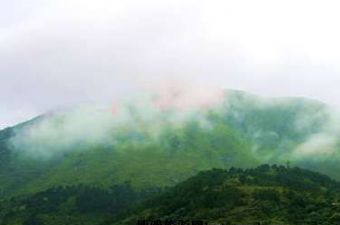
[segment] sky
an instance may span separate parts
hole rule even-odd
[[[231,0],[170,0],[46,0],[0,0],[0,128],[11,126],[45,112],[58,108],[86,102],[107,102],[139,93],[143,87],[168,80],[176,80],[184,84],[203,84],[219,88],[238,89],[264,96],[301,96],[320,100],[336,107],[340,107],[340,56],[339,1],[287,0]]]

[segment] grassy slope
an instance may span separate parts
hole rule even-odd
[[[189,121],[179,128],[171,127],[162,127],[158,140],[150,139],[144,139],[132,140],[129,135],[123,133],[119,142],[113,146],[107,146],[99,145],[82,147],[49,160],[34,159],[18,154],[12,154],[5,144],[13,130],[19,130],[23,127],[36,122],[35,120],[0,132],[0,145],[2,162],[0,173],[0,192],[4,196],[37,192],[58,185],[69,185],[81,183],[99,185],[105,187],[128,180],[132,182],[133,186],[138,188],[173,185],[203,170],[214,168],[229,168],[230,166],[249,167],[262,163],[285,163],[290,160],[294,164],[320,171],[340,179],[338,172],[340,163],[332,157],[321,162],[317,160],[313,162],[309,160],[294,161],[290,156],[292,150],[311,135],[322,131],[323,125],[328,119],[326,106],[320,103],[303,99],[279,99],[273,102],[240,92],[234,92],[230,91],[227,100],[223,106],[209,112],[206,118],[209,123],[208,128],[201,129],[198,125],[198,121]],[[148,136],[142,133],[138,136]],[[297,128],[297,124],[304,125]]]
[[[189,177],[201,170],[209,169],[214,167],[225,168],[232,166],[239,166],[243,167],[252,166],[258,163],[251,154],[250,147],[246,141],[237,137],[226,125],[219,125],[210,130],[192,129],[193,124],[189,123],[182,128],[167,130],[158,141],[142,141],[137,143],[125,141],[120,145],[105,147],[98,146],[92,147],[88,150],[76,150],[50,162],[46,161],[41,161],[19,156],[12,163],[18,166],[11,171],[2,170],[3,178],[3,190],[9,189],[14,194],[34,193],[58,185],[69,185],[81,183],[88,184],[94,184],[106,187],[129,180],[134,187],[141,188],[155,186],[172,185]]]

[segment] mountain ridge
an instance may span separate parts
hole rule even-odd
[[[340,179],[337,173],[339,149],[338,143],[331,143],[332,152],[318,159],[319,156],[296,156],[296,150],[313,138],[313,135],[329,135],[334,139],[337,134],[326,129],[331,118],[328,107],[319,101],[296,98],[281,98],[277,99],[263,98],[240,91],[229,91],[221,103],[202,112],[198,110],[193,113],[182,113],[172,109],[167,111],[155,112],[151,111],[151,116],[148,116],[150,103],[138,102],[143,108],[127,105],[121,109],[125,115],[115,119],[109,107],[100,110],[88,108],[72,111],[42,115],[13,127],[0,131],[0,148],[2,163],[0,173],[0,189],[4,196],[38,192],[56,185],[96,184],[106,187],[115,184],[119,184],[129,179],[136,188],[173,185],[201,171],[216,167],[227,168],[234,166],[246,168],[265,163],[285,163],[289,160],[291,164],[319,171]]]

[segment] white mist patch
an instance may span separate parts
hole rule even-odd
[[[194,119],[199,122],[201,127],[206,126],[205,113],[209,108],[216,104],[216,99],[220,99],[220,92],[215,96],[208,94],[209,98],[194,98],[190,101],[192,96],[199,93],[196,91],[192,92],[193,89],[187,90],[183,87],[175,89],[165,89],[161,92],[142,93],[138,98],[131,101],[100,105],[96,104],[81,105],[71,110],[63,111],[57,111],[45,116],[41,120],[19,130],[17,134],[11,139],[11,144],[18,152],[22,152],[32,157],[45,158],[49,158],[56,155],[74,151],[81,151],[98,146],[102,146],[113,147],[122,141],[126,143],[143,142],[156,140],[161,133],[165,125],[169,125],[175,127],[180,127],[187,121]],[[175,97],[172,93],[172,90],[180,90]],[[203,91],[201,95],[205,95]]]
[[[309,109],[305,114],[300,116],[296,123],[296,129],[306,132],[318,124],[318,123],[322,125],[321,130],[317,133],[312,134],[306,141],[295,148],[293,152],[293,157],[302,159],[306,157],[319,157],[317,158],[328,157],[340,152],[339,151],[340,129],[340,122],[339,111],[332,108],[327,108],[327,110],[314,109]],[[305,116],[308,114],[310,116]]]
[[[332,135],[326,134],[321,133],[321,134],[312,135],[308,140],[300,145],[294,150],[293,155],[294,156],[298,158],[312,156],[328,156],[336,152],[336,150],[337,138]]]
[[[208,109],[217,105],[222,102],[225,96],[225,93],[222,89],[199,84],[199,83],[181,81],[168,80],[160,82],[155,85],[145,87],[150,90],[154,93],[152,97],[152,103],[158,110],[162,111],[172,109],[177,111],[184,112],[199,110],[203,110]]]
[[[100,143],[110,140],[110,135],[112,132],[115,122],[114,118],[110,111],[99,107],[83,106],[73,110],[62,112],[55,112],[46,116],[40,121],[20,131],[11,141],[12,145],[18,150],[28,153],[32,156],[39,156],[48,157],[60,152],[72,151],[85,145],[88,145]]]

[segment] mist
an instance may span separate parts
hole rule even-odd
[[[96,1],[64,0],[59,1],[41,0],[29,1],[16,0],[0,3],[0,130],[43,114],[43,120],[17,133],[11,144],[20,152],[23,148],[29,155],[47,158],[57,154],[80,149],[82,145],[115,145],[124,132],[144,132],[150,140],[157,139],[163,125],[180,126],[193,118],[198,120],[203,129],[211,127],[204,114],[212,108],[218,112],[223,109],[226,90],[242,90],[263,97],[302,97],[323,102],[338,110],[340,94],[339,84],[340,34],[336,28],[340,17],[337,11],[339,3],[335,1],[326,1],[322,5],[316,1],[287,1],[283,2],[263,1],[163,1],[148,0],[143,2],[132,0],[122,2],[103,0]],[[299,159],[311,157],[332,156],[338,152],[339,119],[328,119],[318,132],[308,133],[313,123],[329,116],[322,112],[314,112],[307,115],[301,115],[292,126],[300,133],[307,132],[309,136],[292,150],[291,157]],[[251,136],[255,140],[274,140],[289,145],[290,140],[281,139],[277,132],[253,128]],[[257,102],[255,97],[253,103],[265,108],[273,104],[279,106],[284,104],[277,99]],[[241,121],[243,117],[235,112],[234,118]],[[337,118],[338,112],[331,112],[331,118]],[[254,145],[254,152],[262,147]]]
[[[94,1],[64,0],[60,1],[38,0],[27,2],[20,0],[0,3],[0,103],[0,128],[11,126],[51,110],[91,102],[111,102],[139,92],[141,86],[158,84],[160,80],[175,79],[185,83],[192,82],[216,86],[222,89],[239,89],[270,97],[275,96],[302,96],[317,99],[338,107],[340,94],[338,86],[340,69],[338,63],[340,46],[338,42],[340,35],[336,28],[339,17],[337,10],[339,2],[326,0],[322,5],[315,1],[287,1],[283,2],[261,1],[256,2],[248,1],[160,1],[148,0],[143,2],[132,0],[121,2],[104,0]]]
[[[105,146],[109,148],[113,148],[122,141],[127,143],[137,142],[137,144],[141,144],[149,142],[157,142],[165,127],[169,126],[175,128],[180,128],[187,122],[193,120],[197,121],[202,129],[206,129],[208,125],[206,118],[206,113],[211,110],[221,107],[227,95],[224,90],[216,88],[197,85],[190,85],[179,83],[173,80],[169,80],[156,86],[145,86],[144,91],[133,97],[130,96],[119,101],[102,103],[103,104],[93,103],[80,104],[67,109],[59,109],[43,115],[36,121],[15,132],[15,136],[11,138],[9,145],[17,152],[22,153],[30,158],[47,159],[70,152],[79,151],[83,151],[100,146]],[[138,138],[143,135],[142,139]]]
[[[327,112],[315,112],[314,115],[309,116],[305,116],[297,121],[297,127],[301,127],[302,124],[310,124],[312,120],[319,118],[319,119],[323,120],[323,125],[321,130],[311,135],[307,140],[296,147],[293,152],[292,157],[299,159],[307,159],[309,158],[323,160],[321,159],[336,157],[340,152],[340,144],[339,140],[340,134],[340,114],[338,110],[330,108],[329,107]]]
[[[210,112],[223,119],[219,123],[224,123],[223,118],[236,122],[236,130],[238,126],[247,127],[243,132],[244,137],[252,141],[252,153],[259,155],[262,162],[281,160],[306,161],[313,159],[322,160],[339,154],[339,143],[338,138],[340,134],[339,111],[315,100],[296,98],[265,98],[242,92],[237,92],[221,89],[215,86],[202,85],[197,83],[183,82],[174,79],[161,81],[157,85],[145,83],[138,93],[116,101],[101,103],[96,102],[79,104],[72,107],[52,111],[30,125],[16,131],[15,135],[10,141],[11,147],[16,151],[30,158],[46,160],[65,154],[75,152],[82,152],[104,147],[112,150],[124,144],[147,145],[151,143],[158,143],[167,128],[181,129],[189,122],[194,121],[198,124],[197,128],[208,132],[218,124],[209,119]],[[248,110],[256,112],[269,112],[274,109],[287,113],[297,110],[293,120],[288,120],[282,123],[291,123],[291,132],[305,136],[295,144],[294,139],[280,135],[280,130],[272,130],[267,127],[257,126],[255,117],[249,121],[246,117]],[[268,148],[262,144],[269,142],[277,143],[276,147],[265,154],[260,153]],[[279,121],[270,121],[275,125]],[[303,105],[298,106],[302,100]],[[235,97],[235,93],[241,97]]]

